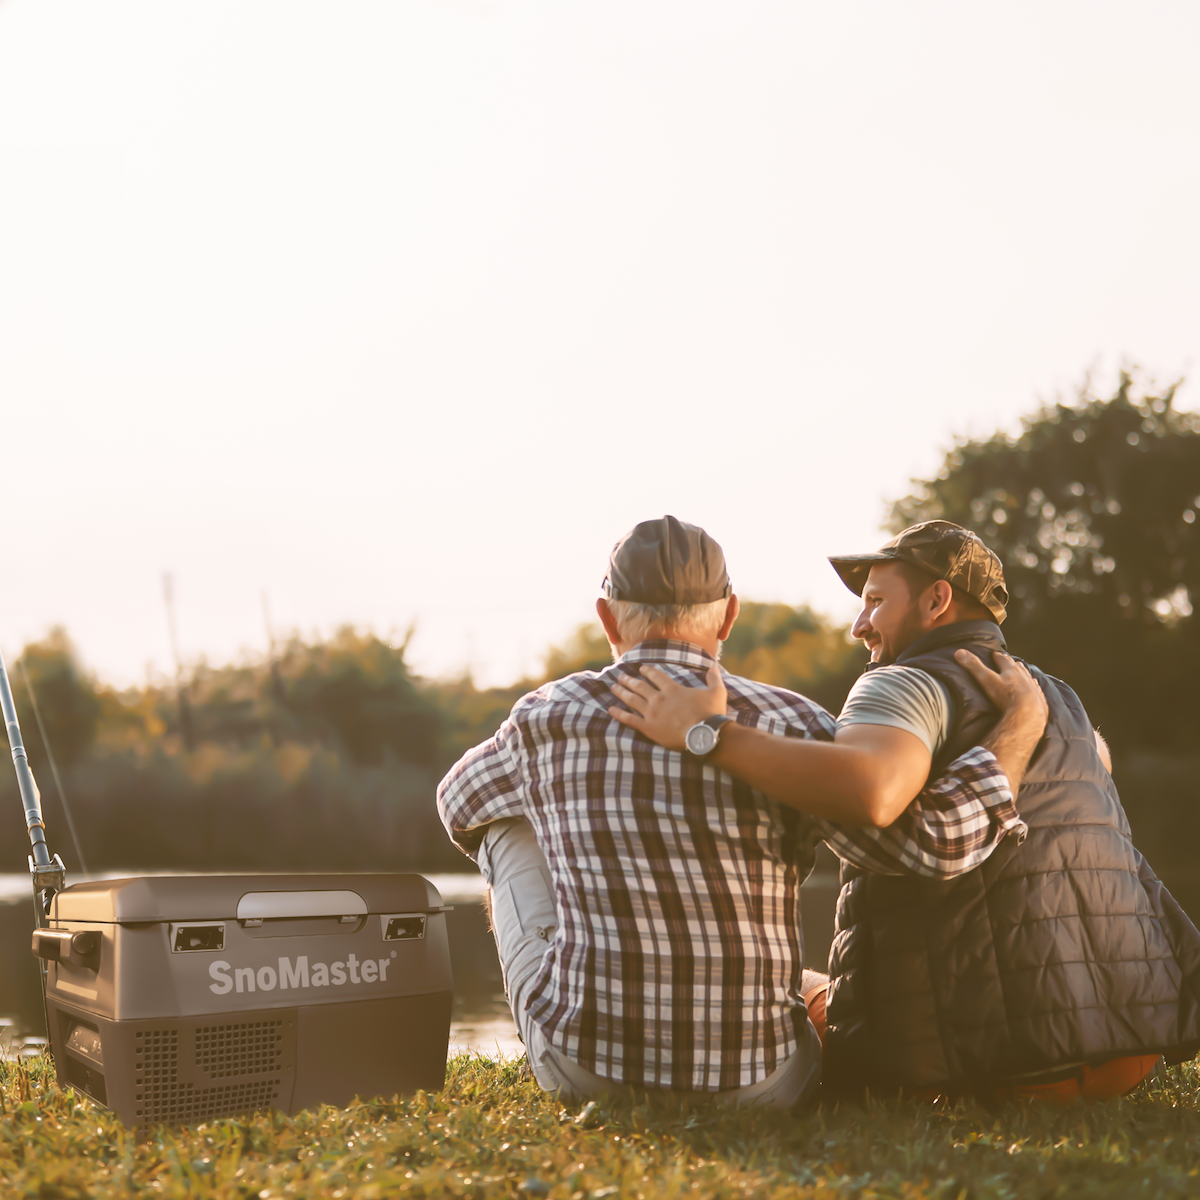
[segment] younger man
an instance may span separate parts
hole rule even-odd
[[[1200,1047],[1200,935],[1133,846],[1104,747],[1072,689],[1032,668],[1049,704],[1049,721],[1017,800],[1029,834],[1021,843],[1009,838],[979,867],[952,879],[885,877],[845,865],[831,960],[826,1050],[828,1075],[835,1085],[1070,1098],[1121,1095],[1146,1076],[1157,1061],[1190,1059]],[[992,729],[996,715],[968,653],[1000,661],[1006,647],[999,629],[1008,599],[1001,563],[974,533],[948,522],[933,521],[907,529],[876,552],[829,560],[864,606],[852,630],[871,650],[871,666],[847,697],[833,747],[775,742],[732,725],[713,757],[714,764],[785,803],[803,803],[818,757],[844,745],[866,777],[923,769],[935,775]],[[613,715],[669,747],[697,720],[727,708],[719,677],[711,676],[708,690],[685,689],[650,674],[613,689],[633,711]]]

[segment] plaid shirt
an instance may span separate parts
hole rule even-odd
[[[1010,828],[1023,832],[1006,779],[992,755],[978,747],[961,757],[888,829],[842,827],[806,816],[700,761],[660,747],[609,717],[612,680],[648,662],[697,687],[713,660],[697,647],[677,641],[647,641],[599,673],[584,672],[547,684],[519,701],[494,737],[463,756],[437,790],[439,813],[453,840],[469,854],[479,845],[486,824],[518,815],[529,820],[551,869],[559,920],[528,1002],[530,1013],[557,1049],[591,1072],[615,1081],[671,1090],[710,1092],[755,1084],[784,1062],[796,1047],[792,1013],[799,1006],[802,951],[799,893],[821,839],[845,859],[868,870],[949,878],[983,862]],[[797,694],[726,674],[730,709],[743,724],[784,736],[832,739],[835,725],[827,712]]]

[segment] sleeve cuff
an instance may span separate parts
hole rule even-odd
[[[976,746],[958,757],[947,769],[947,773],[956,774],[971,786],[978,796],[992,823],[1006,835],[1013,835],[1021,845],[1028,835],[1028,824],[1022,819],[1006,775],[993,754],[983,746]]]

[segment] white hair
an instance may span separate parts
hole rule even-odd
[[[622,642],[634,644],[653,638],[661,638],[674,635],[697,640],[707,640],[716,637],[726,616],[728,597],[711,602],[691,605],[651,605],[630,601],[612,600],[608,602]]]

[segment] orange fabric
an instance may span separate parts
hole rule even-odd
[[[1053,1083],[1003,1086],[996,1089],[997,1097],[1046,1100],[1059,1103],[1069,1103],[1077,1099],[1088,1100],[1103,1100],[1125,1095],[1150,1075],[1158,1063],[1161,1056],[1135,1056],[1110,1060],[1094,1068],[1084,1065],[1077,1076]]]
[[[986,1096],[992,1098],[1042,1101],[1066,1105],[1078,1100],[1088,1101],[1110,1099],[1125,1095],[1149,1076],[1160,1060],[1159,1055],[1129,1057],[1110,1060],[1094,1068],[1084,1065],[1068,1078],[1049,1083],[997,1085],[986,1089]],[[932,1102],[944,1094],[933,1088],[915,1093],[917,1099]]]
[[[1139,1056],[1111,1060],[1090,1072],[1085,1069],[1085,1079],[1081,1094],[1083,1099],[1098,1099],[1125,1095],[1149,1076],[1161,1061],[1161,1055]]]
[[[826,1030],[826,1003],[828,989],[830,985],[826,982],[811,989],[802,996],[808,1012],[808,1018],[815,1028],[823,1048],[825,1042]]]

